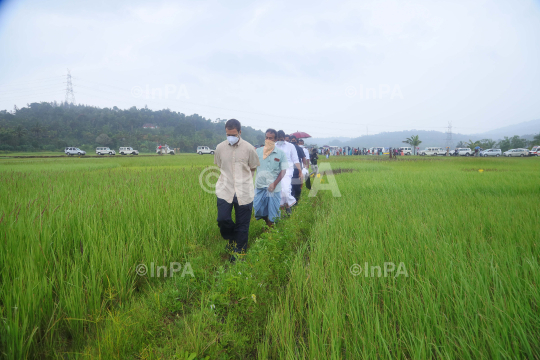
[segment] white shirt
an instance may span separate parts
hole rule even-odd
[[[288,164],[290,169],[294,168],[294,164],[299,164],[298,154],[295,147],[290,143],[285,141],[284,140],[283,145],[279,146],[277,141],[275,146],[284,152],[287,157]]]
[[[310,160],[309,151],[307,148],[302,145],[301,146],[303,150],[307,160]]]

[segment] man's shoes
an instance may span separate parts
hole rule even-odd
[[[288,208],[286,208],[286,213],[289,217],[292,213],[292,211],[290,207]]]
[[[235,262],[237,261],[245,261],[241,256],[246,254],[240,253],[235,251],[231,256],[229,260],[231,264],[237,263]]]
[[[225,251],[229,253],[233,251],[234,251],[235,247],[236,247],[236,243],[234,242],[228,242],[225,247]]]

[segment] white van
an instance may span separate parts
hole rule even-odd
[[[209,154],[213,155],[215,151],[216,150],[213,150],[207,146],[198,146],[197,149],[197,154],[201,155],[205,154]]]
[[[403,152],[403,155],[412,155],[412,148],[410,147],[400,147],[399,150],[401,152]]]
[[[130,154],[133,155],[137,155],[139,154],[138,150],[135,150],[131,147],[120,147],[119,149],[119,153],[122,155],[126,155]]]
[[[423,150],[422,149],[420,155],[424,156],[428,155],[429,156],[446,155],[446,150],[440,147],[428,147]]]
[[[474,152],[469,148],[456,148],[453,153],[452,155],[455,156],[465,156],[467,157],[473,155]]]
[[[110,155],[114,155],[117,153],[113,150],[112,150],[108,147],[97,147],[96,150],[96,154],[99,155],[103,155],[107,154]]]

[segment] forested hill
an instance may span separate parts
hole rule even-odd
[[[127,110],[112,108],[100,108],[83,105],[67,106],[44,102],[42,103],[33,103],[26,107],[9,112],[5,110],[0,111],[0,150],[21,151],[59,151],[68,146],[76,146],[88,152],[92,151],[98,146],[108,146],[117,150],[121,146],[131,146],[142,152],[153,152],[158,144],[167,144],[173,148],[180,148],[180,152],[195,152],[197,146],[204,145],[214,148],[219,143],[225,139],[224,120],[212,121],[196,114],[188,115],[168,110],[153,111],[147,108],[138,109],[134,107]],[[242,125],[242,138],[255,145],[264,143],[264,132]]]

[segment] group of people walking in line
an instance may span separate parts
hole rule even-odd
[[[269,228],[280,218],[282,210],[289,216],[300,199],[304,179],[310,176],[309,169],[311,164],[312,173],[318,174],[318,154],[315,148],[311,153],[304,145],[303,140],[287,134],[282,130],[268,129],[265,133],[265,146],[257,149],[251,144],[241,138],[241,123],[235,119],[230,119],[225,123],[226,140],[217,146],[214,155],[214,164],[220,168],[220,175],[216,185],[217,207],[218,213],[217,220],[221,235],[228,242],[227,249],[232,252],[231,262],[235,262],[239,255],[245,253],[247,248],[249,228],[252,210],[255,209],[255,219],[264,219]],[[233,207],[236,215],[235,221],[231,220]]]

